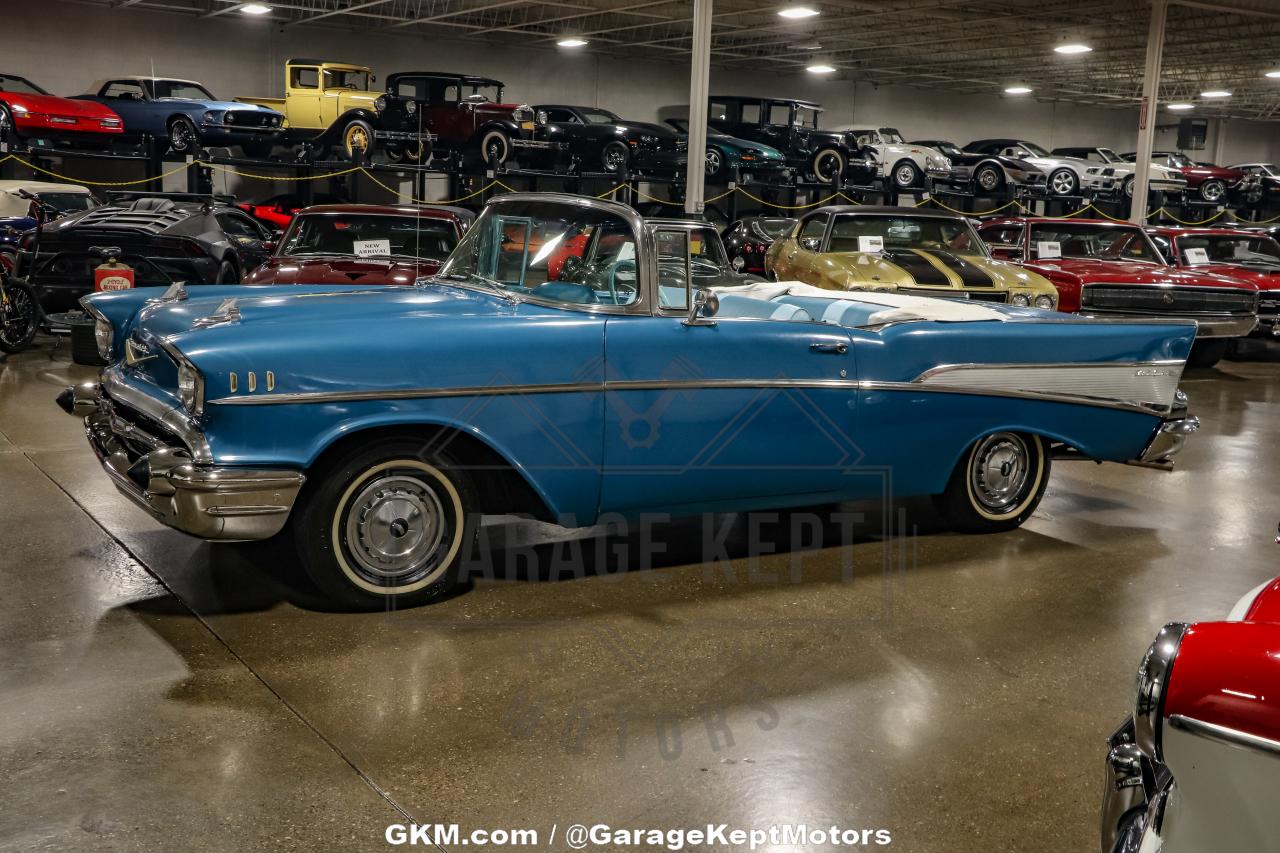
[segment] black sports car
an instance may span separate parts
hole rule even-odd
[[[231,204],[230,198],[187,194],[111,194],[106,205],[67,217],[24,235],[20,244],[20,268],[37,291],[47,314],[75,309],[80,298],[94,290],[94,269],[112,256],[133,269],[135,286],[167,285],[180,281],[190,284],[239,283],[244,272],[261,264],[271,252],[271,234],[263,225]]]
[[[910,144],[934,148],[949,158],[954,168],[966,175],[973,192],[990,194],[999,193],[1015,186],[1044,188],[1046,181],[1046,174],[1034,165],[1024,160],[999,154],[965,151],[951,141],[939,140],[917,140]]]
[[[816,103],[791,99],[712,95],[709,100],[709,126],[721,133],[770,146],[782,152],[788,165],[804,175],[825,183],[844,181],[865,185],[872,184],[877,174],[873,153],[859,144],[852,133],[819,130],[817,124],[822,108]]]
[[[534,106],[541,140],[566,144],[569,156],[576,160],[576,171],[633,172],[655,174],[673,174],[682,171],[687,159],[687,142],[670,128],[655,124],[624,120],[612,112],[600,108],[565,105],[542,104]]]
[[[774,241],[784,236],[795,224],[797,220],[793,218],[759,215],[755,215],[742,218],[730,224],[721,234],[726,251],[731,262],[738,258],[743,260],[742,272],[765,275],[765,254]]]

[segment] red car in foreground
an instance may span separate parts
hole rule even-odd
[[[1194,320],[1198,326],[1196,343],[1187,364],[1193,367],[1210,367],[1224,356],[1232,339],[1250,334],[1257,324],[1259,288],[1252,282],[1204,271],[1169,267],[1148,234],[1135,225],[1104,220],[1057,219],[1032,217],[990,220],[979,227],[979,234],[990,245],[993,257],[1015,261],[1049,279],[1059,291],[1059,310],[1094,317],[1148,318],[1167,320]]]
[[[1254,283],[1260,289],[1258,315],[1260,332],[1273,336],[1280,336],[1280,242],[1270,235],[1260,231],[1235,228],[1190,228],[1152,227],[1147,230],[1170,264],[1181,269],[1218,274]]]
[[[8,141],[12,138],[25,142],[47,140],[55,143],[76,144],[94,147],[107,147],[113,139],[123,133],[123,122],[116,113],[104,105],[54,96],[22,77],[0,73],[0,141]]]
[[[1100,849],[1104,853],[1128,853],[1132,851],[1273,851],[1280,836],[1280,810],[1275,807],[1280,784],[1280,581],[1279,577],[1256,588],[1238,602],[1225,621],[1166,624],[1146,654],[1138,671],[1137,695],[1133,714],[1110,738],[1105,770]]]
[[[474,214],[462,208],[439,206],[395,206],[346,204],[314,206],[298,211],[269,259],[243,279],[245,284],[345,284],[412,285],[417,278],[434,274],[453,249],[472,220]]]

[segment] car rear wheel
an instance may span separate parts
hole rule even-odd
[[[817,151],[811,163],[811,169],[816,180],[822,183],[838,183],[845,170],[846,163],[845,158],[841,151],[833,148],[827,148]]]
[[[462,566],[475,544],[478,519],[476,493],[469,477],[451,457],[421,441],[407,437],[390,437],[357,446],[313,473],[293,520],[293,535],[306,572],[321,591],[339,603],[361,609],[421,604],[460,585]]]
[[[1017,528],[1031,516],[1042,499],[1050,475],[1051,461],[1041,438],[1033,434],[1001,431],[989,434],[975,441],[958,463],[943,493],[935,497],[935,506],[951,528],[961,532],[980,533],[998,532]]]
[[[168,127],[170,149],[175,153],[184,154],[193,154],[199,147],[199,138],[195,127],[189,118],[180,116],[172,120]]]
[[[896,164],[893,171],[893,181],[896,188],[901,189],[915,188],[920,185],[922,176],[920,169],[912,161],[904,160]]]
[[[727,158],[720,149],[713,147],[708,147],[705,156],[705,176],[707,180],[718,181],[723,180],[729,169]]]
[[[241,282],[240,274],[234,262],[229,260],[225,260],[220,264],[215,284],[236,284]]]
[[[630,152],[624,143],[616,141],[611,141],[602,148],[601,159],[602,168],[607,172],[616,173],[625,169],[630,159]]]
[[[1079,188],[1079,182],[1074,172],[1066,168],[1053,171],[1049,177],[1049,186],[1054,195],[1063,196],[1068,196],[1076,194]]]
[[[1210,179],[1201,184],[1199,191],[1202,199],[1207,202],[1215,203],[1221,201],[1226,194],[1226,186],[1223,181],[1215,179]]]
[[[1001,169],[991,164],[987,164],[980,167],[974,174],[974,182],[979,191],[991,193],[999,191],[1004,186],[1004,175]]]
[[[1187,366],[1194,368],[1209,368],[1214,366],[1226,355],[1232,339],[1220,338],[1211,339],[1197,339],[1194,343],[1187,361]]]

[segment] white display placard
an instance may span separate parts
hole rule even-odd
[[[883,251],[884,245],[883,237],[879,236],[859,236],[858,239],[859,252],[868,253],[879,253]]]
[[[391,248],[389,239],[378,239],[376,240],[360,240],[354,241],[353,252],[358,257],[386,257],[391,255]]]
[[[1206,248],[1188,248],[1183,251],[1187,264],[1192,265],[1205,264],[1209,263],[1209,259]]]
[[[1037,249],[1037,257],[1042,260],[1047,259],[1056,259],[1061,258],[1061,244],[1057,241],[1038,241],[1036,245]]]

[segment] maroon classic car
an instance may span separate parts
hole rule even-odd
[[[1187,192],[1196,194],[1204,201],[1212,203],[1226,203],[1230,201],[1253,203],[1259,199],[1262,191],[1260,178],[1240,170],[1195,162],[1180,152],[1158,152],[1152,152],[1152,162],[1166,167],[1180,174],[1187,182]],[[1126,162],[1136,162],[1136,153],[1130,152],[1121,156]]]
[[[1230,228],[1193,228],[1153,227],[1148,231],[1170,265],[1187,270],[1212,273],[1254,283],[1259,287],[1259,333],[1280,337],[1280,245],[1275,238],[1261,231]]]
[[[269,259],[243,279],[245,284],[340,284],[411,285],[419,277],[436,273],[474,217],[466,209],[442,206],[387,206],[351,204],[314,206],[298,212]]]
[[[13,138],[30,142],[45,140],[56,143],[85,145],[89,147],[106,147],[123,133],[123,122],[116,113],[104,105],[54,96],[22,77],[0,73],[0,142],[10,142]]]
[[[1015,261],[1049,279],[1059,291],[1059,310],[1097,317],[1140,317],[1197,321],[1197,339],[1187,364],[1196,367],[1210,367],[1224,356],[1232,339],[1248,335],[1257,324],[1259,287],[1251,282],[1210,272],[1169,266],[1149,236],[1138,226],[1110,221],[1019,217],[988,221],[978,228],[981,236],[996,258]]]

